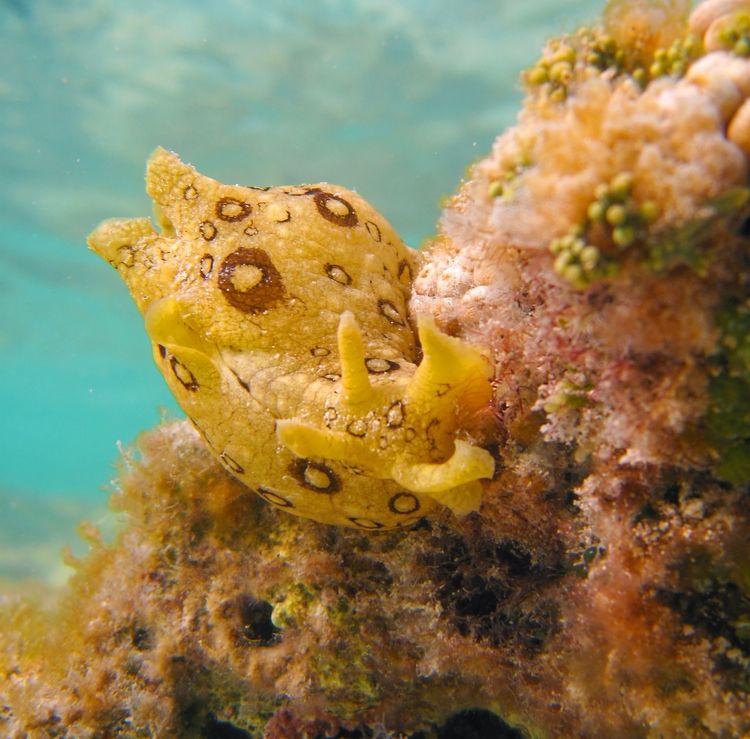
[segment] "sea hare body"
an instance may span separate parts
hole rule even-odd
[[[276,507],[324,522],[377,530],[412,525],[440,501],[460,514],[478,508],[481,493],[480,478],[491,477],[495,465],[489,452],[454,436],[463,422],[489,405],[491,365],[478,350],[441,332],[427,317],[417,323],[423,359],[418,367],[418,344],[406,311],[416,259],[385,220],[356,193],[325,184],[274,188],[228,187],[200,174],[161,148],[148,161],[147,188],[156,205],[161,234],[148,219],[117,219],[104,222],[90,235],[89,245],[120,272],[145,318],[157,364],[182,407],[224,467]]]

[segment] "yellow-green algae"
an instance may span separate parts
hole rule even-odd
[[[677,77],[682,76],[692,61],[701,55],[702,49],[701,41],[687,31],[687,15],[690,2],[614,0],[608,4],[601,24],[582,28],[578,32],[549,40],[540,59],[522,76],[529,89],[554,103],[563,103],[585,79],[604,74],[610,79],[627,78],[643,88],[652,80],[667,75]]]
[[[429,592],[435,588],[415,570],[407,576],[401,567],[412,567],[429,534],[370,536],[319,525],[277,513],[221,470],[186,423],[178,423],[158,428],[141,438],[139,458],[129,454],[113,504],[127,524],[112,544],[103,543],[90,524],[83,529],[91,550],[82,560],[68,559],[76,570],[58,605],[49,611],[27,601],[1,611],[0,664],[5,680],[0,694],[10,713],[0,719],[52,733],[59,724],[75,735],[196,736],[216,716],[258,736],[273,715],[291,703],[302,720],[329,714],[332,720],[356,724],[369,717],[387,717],[392,724],[416,729],[444,720],[452,708],[499,701],[481,687],[481,672],[490,666],[480,649],[475,677],[459,680],[456,669],[421,674],[418,665],[429,650],[429,639],[413,638],[420,631],[429,637],[439,615]],[[252,617],[258,603],[265,614],[263,624]]]

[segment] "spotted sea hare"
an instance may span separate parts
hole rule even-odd
[[[291,513],[327,523],[374,530],[411,526],[439,502],[462,514],[478,508],[481,497],[481,478],[491,478],[495,467],[491,454],[457,432],[469,433],[472,416],[492,403],[491,364],[475,347],[441,332],[427,316],[420,317],[417,337],[409,322],[406,309],[416,259],[385,220],[358,194],[330,184],[267,188],[226,186],[198,173],[172,153],[157,148],[147,164],[147,189],[158,209],[161,234],[147,218],[105,220],[89,237],[89,245],[118,270],[143,314],[157,364],[192,423],[224,468],[271,503]],[[422,359],[416,367],[418,338]]]
[[[0,733],[10,736],[505,737],[511,736],[720,737],[750,734],[750,513],[750,194],[748,190],[749,2],[709,0],[690,13],[686,2],[623,0],[609,4],[599,24],[551,41],[523,77],[528,93],[517,125],[499,137],[445,208],[438,235],[420,255],[409,312],[435,321],[438,330],[468,345],[482,347],[495,366],[484,446],[495,462],[478,511],[459,518],[439,506],[410,530],[380,533],[321,524],[274,509],[225,471],[187,422],[164,425],[142,436],[136,451],[125,456],[113,506],[126,515],[115,543],[105,544],[91,525],[82,529],[91,546],[55,609],[22,600],[0,611]]]

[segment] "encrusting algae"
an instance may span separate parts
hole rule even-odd
[[[161,206],[159,234],[146,219],[107,222],[90,241],[134,285],[164,375],[192,419],[148,431],[124,459],[113,505],[125,519],[115,542],[107,545],[90,525],[82,531],[90,546],[55,610],[9,598],[0,615],[0,734],[12,737],[496,737],[720,737],[750,735],[750,203],[748,178],[750,66],[746,45],[750,1],[708,0],[691,13],[686,2],[620,0],[609,4],[601,24],[550,42],[538,64],[523,76],[529,92],[517,125],[498,138],[490,155],[475,165],[443,213],[439,234],[420,255],[408,252],[382,218],[353,194],[332,186],[274,190],[224,188],[160,149],[149,165],[170,177],[148,177],[150,192]],[[285,239],[321,281],[342,278],[319,322],[295,349],[293,324],[320,310],[274,244]],[[421,445],[412,452],[387,416],[398,400]],[[400,365],[390,373],[367,373],[367,357]],[[424,468],[440,471],[441,491],[422,486]],[[447,397],[427,380],[439,369],[447,375]],[[366,519],[396,531],[367,532],[352,519]],[[400,494],[420,505],[412,512],[393,501]],[[217,234],[206,242],[199,227],[210,220]],[[329,485],[334,473],[343,491],[310,489]],[[398,280],[402,259],[414,276]]]

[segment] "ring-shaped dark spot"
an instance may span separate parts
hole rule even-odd
[[[198,192],[193,185],[188,185],[183,192],[183,196],[184,200],[189,201],[194,200],[198,198]]]
[[[341,379],[341,375],[337,373],[329,373],[322,376],[324,380],[325,379],[331,382],[336,382],[340,380]]]
[[[359,438],[366,436],[367,432],[367,426],[366,422],[362,419],[355,419],[348,424],[346,428],[346,432],[352,436]]]
[[[198,382],[191,370],[182,363],[173,355],[170,359],[170,366],[175,377],[183,386],[187,390],[191,392],[197,391],[200,387]]]
[[[395,495],[389,500],[388,505],[389,509],[394,513],[401,514],[410,514],[419,510],[421,506],[418,498],[413,494],[404,492],[400,492]]]
[[[440,424],[440,419],[436,418],[432,418],[427,425],[425,432],[425,436],[429,439],[434,439],[433,433]]]
[[[251,221],[251,224],[246,227],[243,231],[245,235],[252,238],[252,237],[256,236],[259,232],[258,228],[254,226]]]
[[[210,221],[203,221],[199,226],[199,230],[201,235],[205,241],[212,241],[217,235],[217,230],[214,224]]]
[[[371,519],[359,517],[347,517],[347,520],[351,521],[354,525],[360,528],[370,530],[375,530],[384,528],[384,524]]]
[[[227,222],[237,222],[245,219],[252,213],[252,207],[250,204],[232,197],[224,197],[216,202],[215,211],[218,218]]]
[[[337,264],[326,264],[325,269],[327,276],[332,280],[342,285],[347,286],[351,285],[352,279],[343,267]]]
[[[220,455],[220,458],[224,465],[230,469],[233,473],[238,474],[243,474],[245,470],[242,466],[227,453],[223,451]]]
[[[297,482],[303,487],[318,493],[327,494],[335,494],[341,490],[341,481],[334,471],[325,465],[305,458],[296,458],[289,465],[289,471]]]
[[[378,312],[391,323],[395,325],[404,326],[405,324],[396,306],[390,301],[386,299],[378,299]]]
[[[286,217],[282,219],[278,220],[276,220],[276,223],[280,224],[290,222],[292,217],[290,212],[287,208],[286,213]]]
[[[334,407],[329,406],[325,410],[323,414],[323,420],[326,426],[326,427],[330,428],[333,423],[338,419],[338,411]]]
[[[315,346],[310,349],[310,352],[313,357],[324,357],[330,355],[330,349],[325,347]]]
[[[214,257],[209,254],[204,254],[201,258],[199,267],[201,275],[203,279],[208,279],[212,273],[214,262]]]
[[[372,221],[365,222],[365,227],[368,233],[373,240],[377,242],[381,242],[382,238],[381,230],[377,224]]]
[[[132,245],[127,244],[118,247],[117,254],[118,259],[112,263],[117,267],[122,266],[129,268],[132,267],[135,262],[135,251]]]
[[[390,428],[397,428],[402,425],[405,417],[405,411],[403,401],[399,400],[393,402],[386,413],[386,425]]]
[[[280,274],[265,251],[254,248],[240,248],[226,256],[219,269],[218,285],[228,303],[240,311],[253,314],[261,312],[272,307],[282,299],[284,292],[283,282]],[[234,276],[237,269],[245,266],[257,268],[260,273],[260,279],[251,287],[245,290],[237,288],[233,281]]]
[[[365,365],[369,374],[382,374],[394,371],[400,368],[400,366],[397,362],[390,360],[374,357],[369,357],[365,359]]]
[[[268,502],[276,506],[290,508],[294,507],[293,503],[276,492],[268,488],[262,486],[257,489],[258,495]]]
[[[349,202],[340,197],[324,191],[319,191],[314,194],[314,201],[320,215],[330,222],[336,225],[350,228],[355,227],[358,223],[358,218],[356,212]],[[331,209],[333,202],[343,207],[346,212],[337,212]]]

